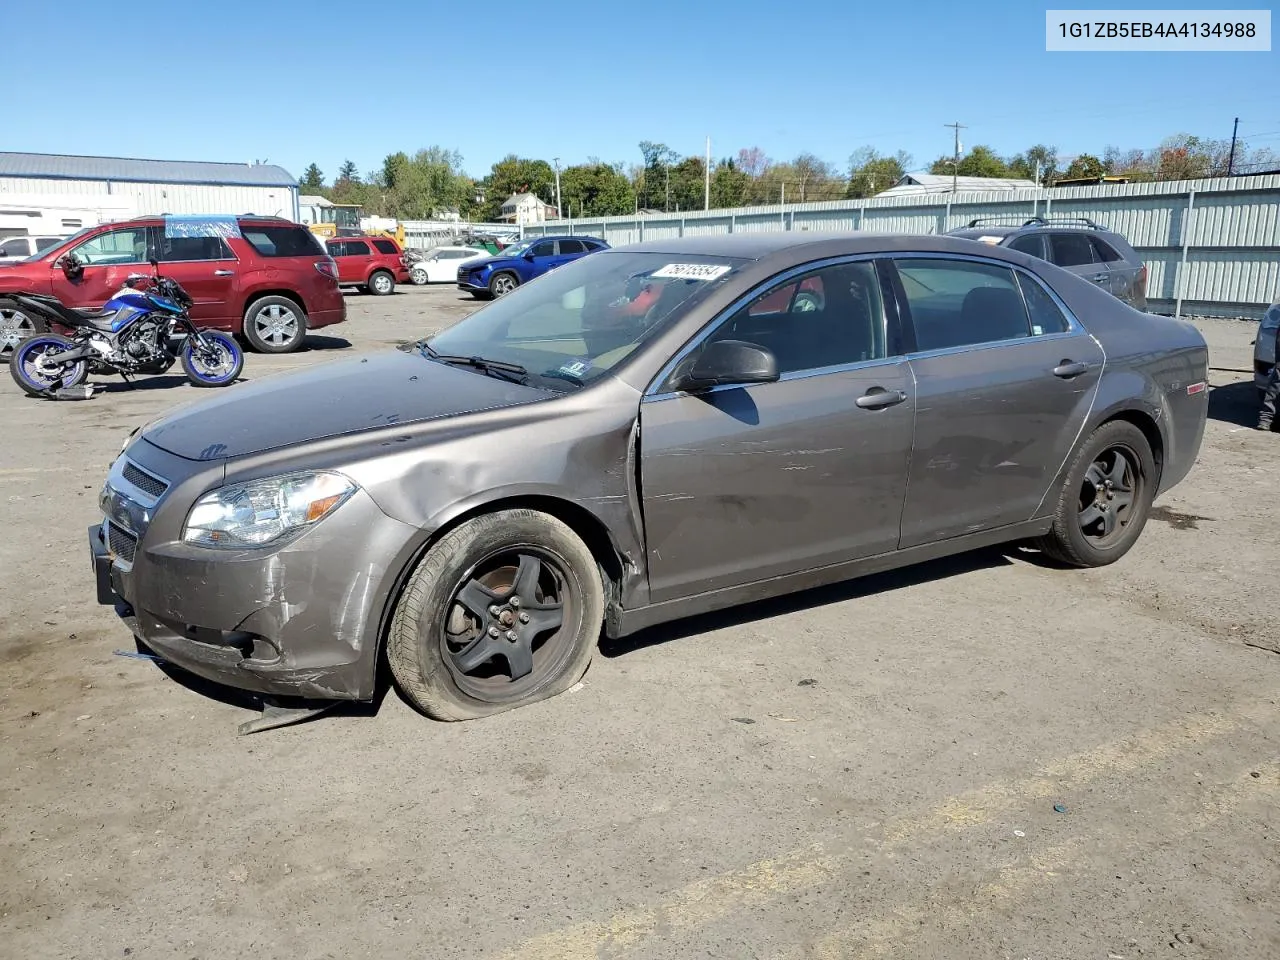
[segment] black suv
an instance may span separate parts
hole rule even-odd
[[[948,231],[950,235],[1008,247],[1051,262],[1096,283],[1136,309],[1146,311],[1147,268],[1127,240],[1118,233],[1106,230],[1088,218],[1054,218],[1034,217],[1019,224],[1010,225],[1006,218],[979,218],[970,221],[966,227]],[[998,219],[1006,219],[1004,226],[991,223]]]

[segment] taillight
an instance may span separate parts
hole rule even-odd
[[[336,280],[338,277],[338,269],[336,263],[333,259],[329,259],[318,261],[314,264],[316,270],[323,275]]]

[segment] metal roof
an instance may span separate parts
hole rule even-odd
[[[952,191],[953,180],[952,176],[923,173],[910,173],[905,175],[892,187],[876,196],[883,197],[929,193],[943,193]],[[957,192],[962,189],[968,192],[991,191],[1001,191],[1036,188],[1036,182],[1026,179],[959,176],[954,179]]]
[[[6,152],[0,152],[0,177],[71,180],[250,186],[297,187],[297,181],[284,169],[276,165],[161,160]]]

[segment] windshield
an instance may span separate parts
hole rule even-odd
[[[44,259],[49,256],[56,256],[72,242],[78,240],[95,227],[87,227],[66,238],[58,241],[55,245],[39,250],[34,254],[25,258],[22,262],[32,262]]]
[[[532,240],[525,242],[520,242],[506,247],[500,250],[497,256],[506,257],[520,257],[532,247]]]
[[[725,283],[747,261],[720,257],[603,251],[559,267],[467,317],[426,341],[437,354],[518,364],[527,371],[531,385],[570,390],[602,377],[699,299]]]

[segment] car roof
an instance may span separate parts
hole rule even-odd
[[[594,236],[580,235],[539,235],[535,236],[527,236],[516,243],[520,243],[535,242],[545,240],[560,240],[564,239],[581,240],[588,240],[598,243],[604,243],[606,242]]]
[[[613,248],[614,252],[642,252],[715,256],[753,260],[763,260],[778,256],[793,256],[801,252],[813,258],[886,252],[930,252],[974,255],[977,244],[975,240],[945,235],[895,234],[852,231],[832,232],[776,231],[725,235],[662,239]],[[982,243],[983,254],[1023,264],[1026,255]]]

